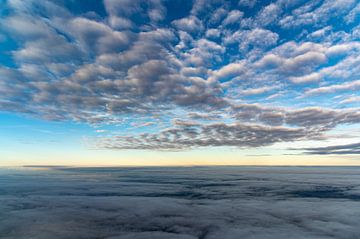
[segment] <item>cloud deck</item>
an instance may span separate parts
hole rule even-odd
[[[203,167],[183,168],[60,168],[41,168],[1,170],[0,177],[1,190],[0,201],[0,237],[9,239],[16,238],[175,238],[290,238],[356,238],[359,234],[360,201],[359,168],[355,167]]]

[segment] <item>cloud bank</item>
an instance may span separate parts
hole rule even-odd
[[[98,238],[201,238],[205,239],[222,238],[337,238],[344,239],[356,237],[359,233],[359,168],[309,167],[225,167],[162,168],[63,168],[34,170],[28,169],[7,170],[1,169],[0,226],[0,237],[5,238]]]

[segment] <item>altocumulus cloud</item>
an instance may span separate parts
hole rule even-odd
[[[240,147],[241,148],[267,146],[279,142],[289,142],[299,140],[317,140],[326,139],[325,133],[340,124],[345,124],[360,123],[360,116],[358,111],[350,110],[332,110],[317,108],[307,108],[299,110],[291,110],[275,108],[267,108],[257,105],[250,105],[246,104],[233,106],[234,116],[233,123],[199,123],[195,121],[174,121],[174,127],[163,130],[157,133],[145,133],[133,136],[123,136],[99,137],[92,142],[95,147],[113,149],[148,149],[171,150],[177,150],[211,146],[213,147],[224,146]],[[243,119],[250,123],[242,123]],[[211,118],[211,114],[207,118]],[[203,118],[207,116],[202,115]]]
[[[53,121],[75,121],[93,125],[120,124],[130,118],[140,118],[136,124],[154,128],[151,132],[134,133],[124,136],[106,136],[91,140],[96,147],[118,149],[149,149],[176,150],[209,146],[258,147],[280,142],[326,138],[326,133],[341,124],[357,124],[360,120],[358,109],[348,107],[349,102],[341,99],[358,96],[353,92],[359,89],[360,70],[359,59],[360,48],[359,39],[359,5],[355,0],[341,1],[297,1],[291,2],[280,0],[267,4],[254,1],[188,1],[150,0],[120,1],[106,0],[97,2],[93,7],[74,1],[26,1],[10,0],[2,2],[0,26],[2,42],[10,46],[5,50],[7,58],[0,63],[0,110],[18,113]],[[176,118],[192,123],[178,125]],[[152,124],[144,124],[145,117],[150,117]],[[297,106],[289,109],[289,103]],[[322,103],[330,98],[331,103]],[[160,123],[167,128],[157,127]]]

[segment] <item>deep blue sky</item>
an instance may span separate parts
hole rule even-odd
[[[132,164],[135,160],[140,165],[146,159],[148,164],[200,164],[217,163],[246,164],[293,164],[292,158],[301,158],[295,164],[359,164],[360,80],[360,2],[355,0],[293,1],[281,0],[273,1],[242,0],[238,1],[174,0],[108,0],[14,1],[0,0],[0,142],[5,146],[0,151],[4,164],[42,163],[47,164],[73,163],[84,164],[91,162],[95,164]]]

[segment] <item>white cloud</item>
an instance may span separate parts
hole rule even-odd
[[[279,21],[279,25],[283,27],[288,29],[308,25],[322,25],[331,18],[336,18],[345,14],[354,7],[355,0],[325,0],[320,5],[315,1],[309,1],[304,5],[295,10],[290,14],[284,17]]]
[[[342,104],[355,103],[360,102],[360,96],[351,96],[353,97],[349,97],[345,99],[340,102]]]
[[[327,86],[317,88],[308,90],[304,93],[307,95],[310,95],[326,93],[333,93],[338,91],[351,90],[351,91],[355,90],[360,89],[360,80],[356,80],[356,81],[341,83],[343,84],[338,84]]]
[[[280,15],[282,11],[281,7],[274,3],[270,3],[270,4],[266,6],[260,11],[256,17],[255,21],[258,26],[265,26],[267,25],[276,23],[276,22]]]
[[[291,77],[289,78],[291,82],[298,84],[301,84],[306,83],[319,81],[321,79],[321,75],[320,74],[315,72],[307,75],[296,77]]]
[[[227,25],[236,23],[240,24],[240,21],[243,16],[243,12],[242,12],[238,10],[232,10],[232,11],[228,13],[227,17],[223,20],[222,24],[226,26]]]
[[[243,51],[245,52],[251,47],[263,49],[265,49],[276,44],[279,38],[278,34],[265,29],[257,28],[256,28],[252,30],[242,30],[236,31],[236,32],[225,37],[224,42],[225,40],[225,43],[229,44],[237,42],[239,44],[239,48]]]
[[[241,91],[241,94],[248,95],[256,95],[265,93],[273,90],[277,88],[278,87],[272,86],[264,86],[264,87],[248,89]]]
[[[215,80],[219,80],[227,78],[231,78],[239,76],[245,72],[246,71],[246,67],[244,62],[240,61],[242,62],[232,63],[227,65],[217,70],[213,71],[209,80],[211,81]]]
[[[172,22],[175,27],[180,30],[188,32],[193,34],[201,32],[203,29],[203,25],[201,21],[195,16],[191,16],[177,20],[175,20]]]
[[[214,29],[208,29],[206,32],[206,37],[209,38],[219,38],[221,34],[221,33],[218,29],[212,28]]]

